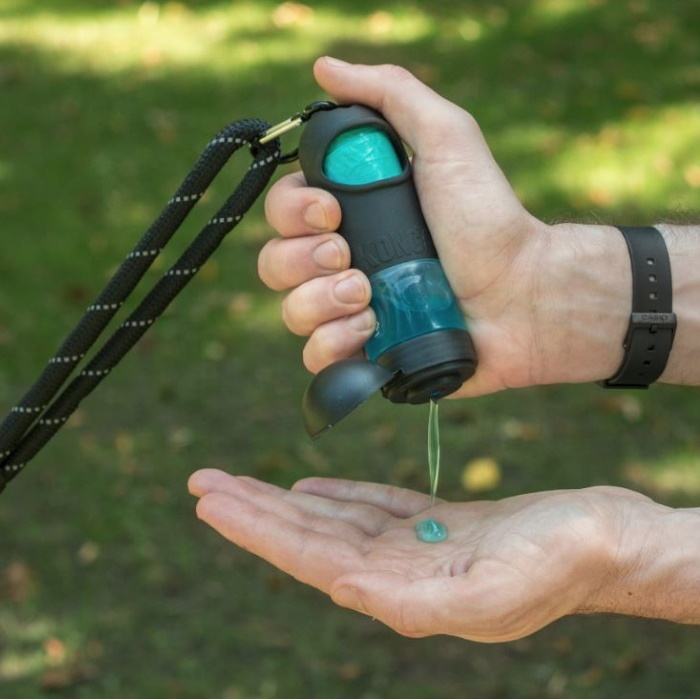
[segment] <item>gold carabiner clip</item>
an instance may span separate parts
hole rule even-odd
[[[303,124],[315,113],[319,111],[325,111],[336,108],[338,105],[332,101],[322,100],[312,102],[300,111],[281,122],[270,127],[258,137],[257,142],[261,145],[279,137]],[[290,152],[281,156],[278,162],[283,163],[293,162],[298,156],[298,148]]]

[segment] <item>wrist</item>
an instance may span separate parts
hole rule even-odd
[[[623,342],[628,328],[632,302],[632,283],[629,253],[620,231],[612,226],[581,224],[542,225],[539,237],[542,280],[532,285],[536,291],[534,304],[536,320],[533,333],[539,339],[535,347],[540,356],[539,384],[598,381],[614,375],[621,365],[624,355]],[[700,384],[700,364],[696,363],[700,333],[700,277],[697,273],[699,228],[657,223],[669,251],[673,288],[673,309],[679,320],[671,352],[660,382],[675,384]]]
[[[628,252],[623,238],[617,229],[610,226],[578,224],[544,225],[541,270],[543,279],[535,287],[538,293],[535,305],[537,336],[548,342],[539,344],[542,365],[541,380],[542,384],[598,381],[613,375],[620,365],[624,356],[623,343],[630,317],[632,290],[631,270]]]
[[[581,612],[613,613],[663,619],[689,623],[700,623],[700,546],[697,535],[700,530],[700,510],[669,508],[626,490],[612,489],[622,494],[629,493],[629,497],[614,495],[617,526],[611,544],[600,586],[591,595]]]

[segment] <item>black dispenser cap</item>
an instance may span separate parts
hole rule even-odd
[[[394,403],[420,404],[449,395],[458,389],[476,370],[476,356],[469,333],[462,330],[443,329],[404,342],[387,351],[374,363],[364,359],[347,359],[328,366],[315,377],[307,388],[302,401],[302,412],[307,433],[315,438],[342,419],[373,394],[381,389],[384,396]]]
[[[427,403],[431,398],[436,400],[457,391],[465,381],[473,375],[476,369],[476,354],[470,334],[466,330],[456,329],[443,329],[416,337],[390,348],[377,359],[377,363],[395,372],[395,378],[383,390],[384,396],[395,403],[405,403],[416,404]]]
[[[316,437],[350,413],[373,394],[389,383],[395,374],[391,370],[363,359],[349,359],[332,364],[317,374],[307,388],[302,401],[302,412],[306,430],[311,437]]]

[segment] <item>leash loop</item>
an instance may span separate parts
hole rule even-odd
[[[270,124],[260,119],[244,119],[230,123],[210,141],[178,189],[96,298],[87,308],[82,318],[61,344],[34,384],[9,412],[0,425],[0,492],[50,440],[80,404],[113,370],[197,273],[227,235],[239,222],[265,188],[281,159],[279,139],[273,136],[261,142],[259,138],[269,130]],[[158,256],[232,155],[243,146],[249,146],[253,160],[238,186],[185,250],[177,261],[148,292],[141,302],[62,391],[58,393]]]
[[[319,111],[324,111],[335,109],[338,105],[332,101],[324,100],[318,100],[310,103],[300,111],[291,116],[279,123],[272,126],[259,136],[256,143],[263,145],[272,140],[278,138],[288,132],[300,126],[304,123],[315,113]],[[284,164],[294,162],[298,157],[298,148],[296,148],[285,154],[280,156],[279,163]]]

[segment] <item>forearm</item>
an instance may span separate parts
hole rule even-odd
[[[550,355],[542,360],[546,370],[544,383],[597,381],[612,376],[620,366],[624,355],[623,342],[627,330],[631,308],[632,288],[631,268],[627,248],[621,233],[612,226],[575,224],[559,224],[547,227],[545,238],[547,244],[543,261],[543,281],[539,290],[538,325],[546,329],[549,336],[544,352]],[[700,385],[700,227],[659,224],[658,228],[664,237],[669,251],[673,282],[673,307],[678,319],[677,331],[669,360],[660,381],[665,383]]]
[[[700,624],[700,509],[673,509],[648,501],[642,501],[626,515],[624,530],[608,575],[598,594],[591,600],[586,612],[607,612],[663,619],[690,624]]]
[[[673,346],[666,369],[660,378],[661,382],[675,384],[700,385],[700,226],[680,226],[660,223],[657,227],[663,235],[669,251],[673,284],[673,308],[678,320]]]

